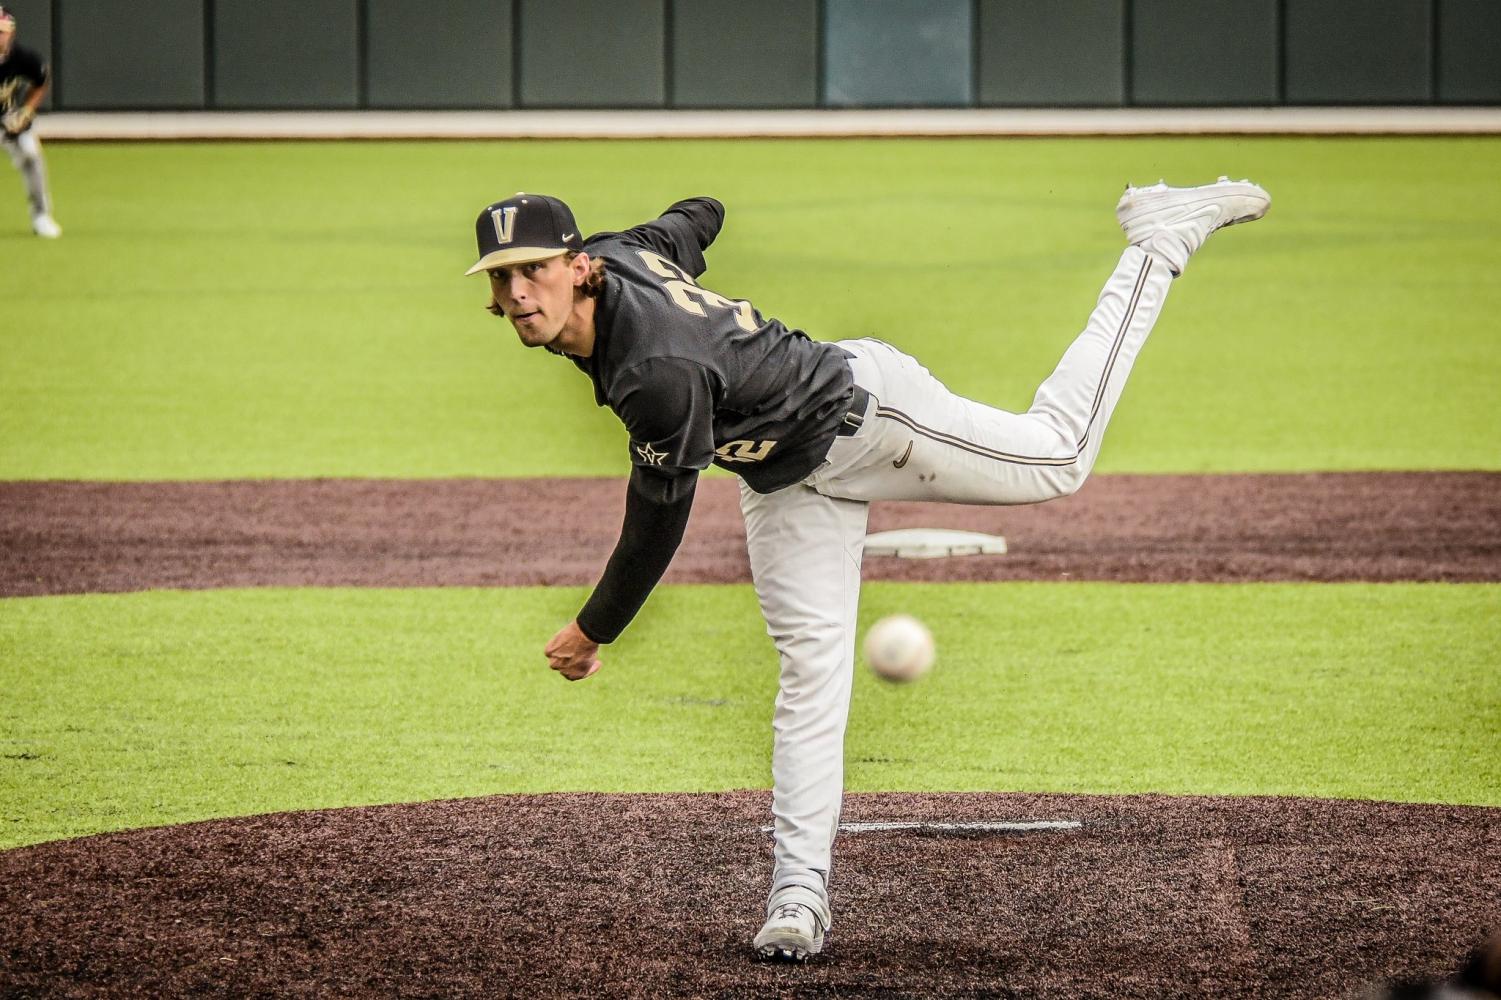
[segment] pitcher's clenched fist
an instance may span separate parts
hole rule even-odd
[[[552,668],[571,681],[583,680],[597,672],[601,665],[597,655],[599,645],[586,637],[575,622],[571,622],[557,633],[546,646],[544,651]]]

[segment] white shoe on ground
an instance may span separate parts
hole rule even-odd
[[[801,902],[787,902],[774,906],[753,943],[757,953],[761,958],[801,962],[821,951],[824,938],[824,928],[813,907]]]
[[[56,239],[62,235],[62,229],[54,219],[48,214],[43,214],[32,217],[33,232],[40,237],[50,239]]]
[[[1222,177],[1217,183],[1187,188],[1170,187],[1164,183],[1140,188],[1128,186],[1116,209],[1117,217],[1129,243],[1159,256],[1167,262],[1175,275],[1181,274],[1189,257],[1199,249],[1210,234],[1221,228],[1258,219],[1265,215],[1270,205],[1270,197],[1264,189],[1248,180],[1234,181]]]

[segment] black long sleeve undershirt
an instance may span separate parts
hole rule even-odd
[[[592,642],[613,642],[634,617],[665,572],[680,543],[689,518],[699,470],[710,465],[715,447],[712,428],[715,388],[702,365],[678,357],[664,356],[641,361],[611,375],[610,403],[631,433],[632,467],[621,534],[601,578],[576,620],[580,629]],[[723,205],[711,197],[697,197],[676,202],[658,218],[619,235],[628,247],[641,247],[666,256],[695,278],[707,268],[703,254],[718,234],[726,217]],[[615,305],[606,298],[596,312],[596,321],[607,327],[599,337],[608,338]]]
[[[632,620],[669,565],[681,541],[690,515],[698,473],[689,470],[673,476],[662,475],[634,466],[629,483],[621,535],[599,583],[577,618],[578,627],[590,640],[601,644],[614,641]]]

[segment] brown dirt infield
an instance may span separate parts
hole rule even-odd
[[[759,922],[770,849],[765,792],[720,794],[520,796],[252,817],[44,844],[0,853],[0,993],[7,997],[265,996],[912,997],[1080,998],[1339,997],[1378,977],[1436,975],[1454,969],[1497,914],[1501,810],[1266,798],[1218,799],[1044,795],[853,795],[845,820],[1077,820],[1075,832],[950,835],[887,832],[842,835],[835,884],[836,922],[823,956],[803,968],[757,963],[747,945]]]
[[[623,510],[623,480],[280,480],[188,483],[0,482],[0,596],[242,586],[469,586],[589,584],[596,580],[615,540]],[[865,578],[945,581],[1039,579],[1232,582],[1260,580],[1501,581],[1501,474],[1456,472],[1189,476],[1100,475],[1074,497],[1031,507],[984,508],[912,503],[874,505],[870,530],[923,525],[1004,533],[1012,551],[1006,556],[931,560],[866,559]],[[670,582],[742,582],[749,577],[735,484],[726,478],[703,480],[687,536],[666,578]]]
[[[845,820],[1080,819],[1080,831],[956,836],[902,832],[843,835],[835,886],[838,920],[823,958],[804,968],[760,965],[749,957],[770,863],[767,792],[712,794],[519,796],[244,818],[43,844],[0,853],[0,997],[265,996],[762,996],[1072,998],[1339,997],[1378,977],[1442,975],[1501,920],[1501,809],[1303,800],[1027,795],[850,795]],[[0,596],[239,586],[480,586],[592,583],[612,546],[624,503],[620,480],[425,481],[322,480],[203,483],[0,483]],[[878,503],[871,530],[923,524],[1005,533],[1010,555],[928,561],[866,559],[866,579],[1205,581],[1501,581],[1501,473],[1387,473],[1232,476],[1100,476],[1072,499],[1021,509]],[[706,479],[669,582],[742,582],[749,576],[734,483]]]

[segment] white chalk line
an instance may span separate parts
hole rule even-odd
[[[882,109],[754,111],[433,111],[59,112],[40,115],[36,129],[42,140],[305,139],[378,139],[699,138],[942,136],[1056,136],[1242,134],[1384,135],[1389,134],[1501,134],[1501,108],[1426,106],[1414,107],[1149,108],[1089,109]]]
[[[841,823],[838,829],[842,833],[895,832],[899,831],[936,832],[978,832],[1017,833],[1047,831],[1074,830],[1082,828],[1082,822],[1074,820],[1037,820],[1033,821],[974,821],[954,822],[932,821],[885,821]],[[760,831],[767,834],[774,831],[774,826],[761,826]]]

